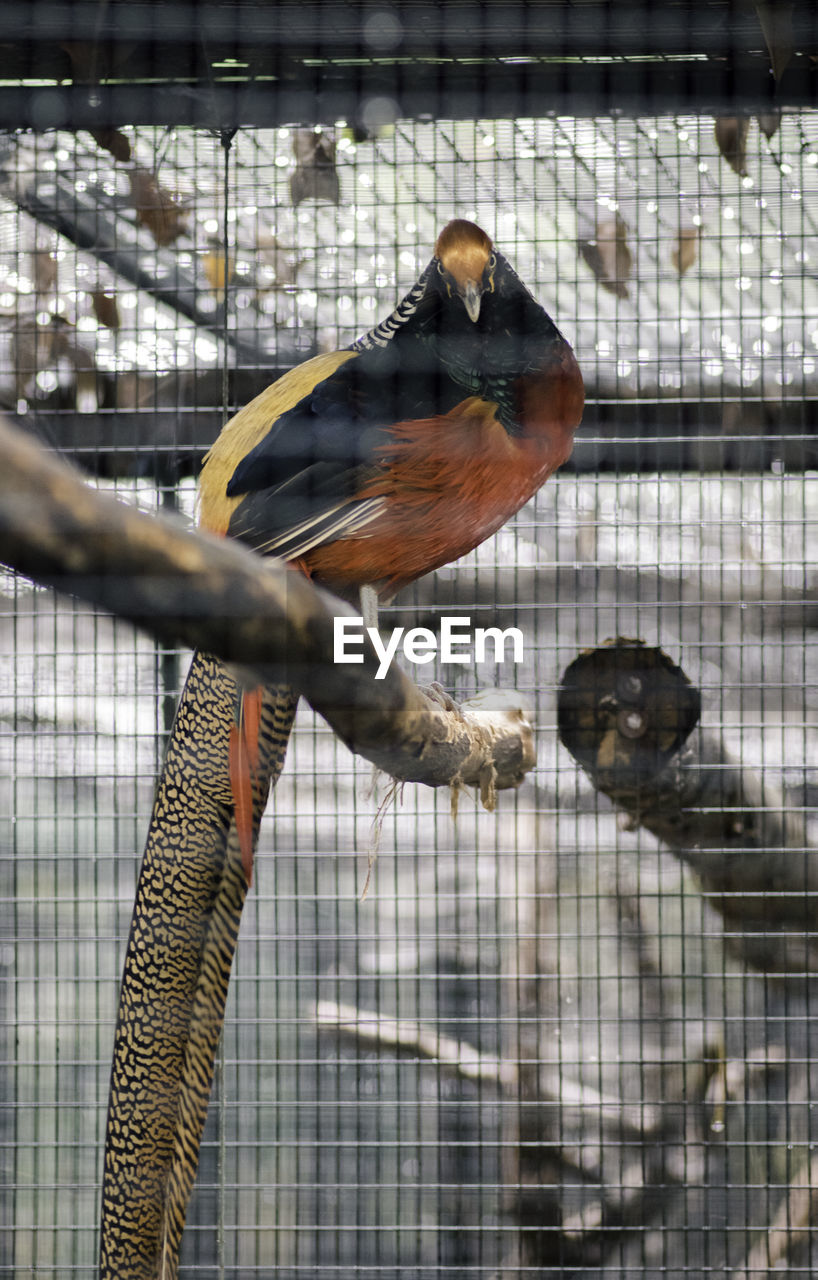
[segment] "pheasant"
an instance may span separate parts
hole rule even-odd
[[[199,493],[201,525],[241,540],[263,555],[275,555],[348,601],[387,602],[407,584],[468,552],[498,530],[569,456],[585,402],[582,378],[572,349],[486,233],[472,222],[456,219],[442,229],[427,268],[389,317],[344,349],[315,356],[270,385],[227,424],[205,459]],[[182,695],[157,792],[137,894],[119,1005],[106,1141],[101,1246],[101,1280],[173,1277],[207,1106],[232,959],[261,816],[281,769],[298,696],[289,686],[244,689],[218,661],[197,652]]]

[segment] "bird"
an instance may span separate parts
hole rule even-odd
[[[198,494],[200,526],[282,560],[346,601],[385,604],[409,583],[470,551],[498,530],[569,457],[584,405],[583,381],[573,349],[485,231],[470,220],[455,218],[444,226],[416,283],[383,321],[344,348],[315,355],[272,384],[228,421],[204,460]],[[120,997],[110,1095],[103,1186],[100,1280],[172,1277],[196,1165],[235,943],[262,813],[281,768],[298,698],[288,685],[251,687],[208,654],[196,653],[180,702],[157,792],[137,893]]]

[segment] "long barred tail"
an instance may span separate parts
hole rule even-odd
[[[180,1239],[196,1169],[233,956],[247,886],[234,819],[229,764],[229,742],[237,690],[233,679],[217,660],[197,652],[182,695],[156,796],[137,892],[123,976],[114,1049],[104,1162],[99,1280],[171,1280],[175,1275]],[[264,690],[259,735],[260,761],[254,787],[254,835],[271,787],[281,771],[297,699],[287,686]]]

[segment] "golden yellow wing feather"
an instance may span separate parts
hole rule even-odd
[[[321,382],[348,360],[356,356],[356,352],[347,350],[318,355],[291,370],[264,390],[236,414],[224,427],[205,459],[200,479],[198,497],[200,525],[212,532],[225,534],[232,515],[241,498],[228,498],[225,490],[239,460],[245,457],[263,438],[277,419],[306,396]]]

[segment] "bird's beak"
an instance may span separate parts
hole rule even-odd
[[[482,291],[478,285],[472,281],[468,282],[462,295],[465,308],[469,317],[472,322],[476,322],[479,318],[481,303]]]

